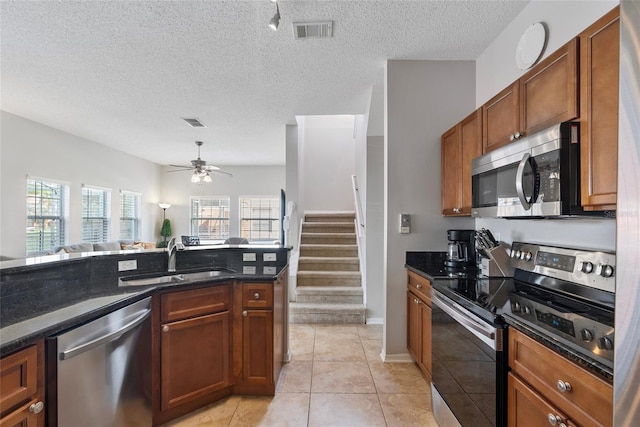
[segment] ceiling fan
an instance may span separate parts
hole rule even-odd
[[[193,171],[193,174],[190,181],[194,183],[205,182],[211,182],[212,180],[210,173],[214,172],[227,175],[232,177],[232,174],[221,170],[219,167],[206,164],[208,163],[200,158],[200,148],[204,143],[201,141],[194,141],[198,148],[198,158],[195,160],[191,160],[191,166],[178,165],[170,164],[169,166],[175,167],[180,169],[169,170],[166,172],[172,172]]]

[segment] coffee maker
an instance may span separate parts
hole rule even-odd
[[[475,230],[447,230],[447,237],[449,241],[447,255],[445,261],[445,268],[451,272],[465,272],[477,269],[476,268]]]

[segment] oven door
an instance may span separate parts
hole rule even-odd
[[[464,427],[495,426],[506,426],[506,388],[507,360],[504,348],[505,330],[503,326],[490,324],[473,314],[432,287],[432,371],[433,412],[440,425],[455,425],[455,421]]]

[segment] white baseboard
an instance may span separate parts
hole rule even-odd
[[[390,354],[386,354],[386,355],[381,353],[381,359],[386,363],[413,363],[413,360],[409,354],[409,353]]]
[[[384,324],[384,319],[380,317],[381,318],[376,317],[372,317],[370,318],[366,318],[366,324],[376,324],[374,325],[380,324]]]

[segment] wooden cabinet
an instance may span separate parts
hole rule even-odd
[[[472,159],[482,154],[482,110],[478,109],[451,129],[442,135],[441,148],[442,204],[442,214],[446,216],[469,216],[471,212],[471,163]]]
[[[44,343],[40,341],[35,344],[3,358],[0,362],[0,427],[24,426],[35,427],[41,427],[45,425],[44,410]]]
[[[619,80],[619,46],[620,42],[619,5],[612,10],[580,34],[580,60],[581,64],[580,85],[581,115],[581,139],[580,144],[581,162],[581,202],[585,210],[616,210],[617,194],[618,120]]]
[[[482,106],[483,128],[483,154],[496,149],[522,137],[544,129],[554,124],[579,117],[578,102],[578,40],[574,39],[560,48],[525,74],[518,80],[492,98]]]
[[[542,406],[540,400],[557,409],[559,415],[580,426],[611,426],[613,419],[613,386],[517,330],[510,328],[509,333],[509,365],[513,376],[527,387],[528,392],[523,390],[523,386],[509,378],[509,396],[516,399],[520,396],[521,401],[511,399],[509,403],[510,419],[514,417],[518,420],[517,425],[529,425],[520,423],[522,417],[534,411],[534,406],[539,412]]]
[[[561,425],[562,422],[567,426],[575,425],[560,411],[540,396],[538,393],[517,377],[509,373],[508,378],[508,425],[512,427],[537,427],[545,425]]]
[[[229,310],[231,285],[217,285],[209,287],[166,293],[159,295],[160,315],[157,327],[159,346],[159,405],[155,405],[154,423],[159,424],[183,414],[223,396],[231,393],[230,357],[230,324],[231,318]]]
[[[410,354],[427,378],[431,378],[432,367],[431,362],[431,316],[430,297],[430,293],[431,285],[429,281],[413,272],[408,271],[407,312],[407,347]]]

